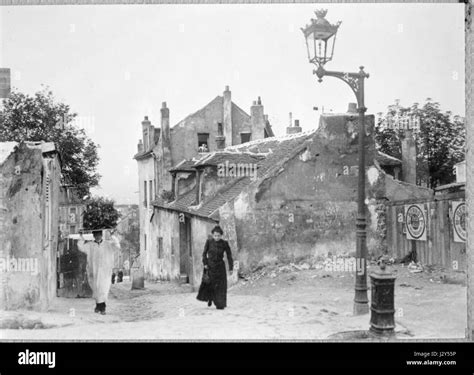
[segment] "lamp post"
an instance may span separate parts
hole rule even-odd
[[[311,23],[302,29],[307,45],[309,62],[315,64],[317,68],[312,72],[318,76],[318,81],[321,82],[324,76],[329,76],[339,78],[350,86],[356,97],[358,105],[359,121],[358,154],[358,210],[356,222],[356,259],[357,269],[355,283],[354,314],[359,315],[368,313],[369,309],[367,293],[367,247],[366,240],[367,234],[366,227],[365,188],[365,116],[366,108],[364,104],[364,80],[369,77],[368,73],[364,72],[364,67],[360,66],[359,72],[351,73],[332,71],[328,71],[324,69],[324,65],[328,62],[332,60],[337,32],[341,22],[331,25],[326,19],[327,10],[319,10],[315,12],[317,19],[311,19]]]

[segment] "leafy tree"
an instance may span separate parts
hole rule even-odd
[[[87,230],[102,229],[112,229],[116,227],[120,214],[114,206],[114,201],[103,197],[95,197],[88,200],[86,205],[86,209],[83,215],[83,228]]]
[[[139,252],[139,219],[138,221],[139,214],[138,212],[139,210],[137,205],[132,205],[122,214],[120,222],[117,227],[117,231],[119,235],[122,254],[123,258],[132,261]]]
[[[442,112],[439,103],[435,102],[429,97],[423,107],[416,103],[409,107],[403,107],[396,105],[389,106],[386,115],[380,116],[375,131],[375,139],[377,147],[380,151],[401,159],[401,141],[404,136],[404,130],[393,126],[382,126],[390,123],[390,119],[397,115],[401,118],[419,118],[419,128],[414,130],[415,139],[417,148],[417,178],[419,184],[425,184],[429,187],[433,188],[437,186],[453,182],[455,178],[454,173],[454,165],[465,159],[465,130],[464,119],[459,116],[454,116],[450,111]]]
[[[84,130],[75,126],[73,122],[78,114],[72,113],[68,105],[56,101],[51,91],[44,88],[32,96],[16,91],[12,92],[9,97],[5,99],[3,108],[0,112],[0,142],[9,141],[42,141],[55,143],[61,155],[63,183],[75,186],[81,196],[88,195],[91,187],[97,186],[100,176],[96,171],[99,160],[97,150],[98,146],[87,136]]]

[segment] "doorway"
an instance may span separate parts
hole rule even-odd
[[[180,283],[192,283],[192,250],[191,227],[191,222],[190,218],[181,213],[179,216],[179,234],[180,238],[179,242],[180,246]]]

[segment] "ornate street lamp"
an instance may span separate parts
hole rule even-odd
[[[332,25],[324,18],[328,10],[319,10],[315,12],[317,19],[311,19],[311,24],[302,29],[306,40],[309,61],[315,65],[320,66],[332,60],[334,50],[336,35],[338,28],[342,21],[339,21],[336,25]]]
[[[358,105],[359,121],[358,156],[358,212],[356,222],[356,260],[357,268],[355,284],[354,315],[368,314],[369,310],[367,292],[367,247],[366,240],[367,234],[366,227],[365,186],[365,115],[366,109],[364,102],[364,80],[369,77],[369,74],[365,73],[362,65],[358,73],[349,73],[324,70],[324,65],[328,62],[332,60],[337,32],[341,22],[331,25],[326,19],[327,10],[319,10],[315,12],[318,19],[311,19],[311,24],[301,29],[305,37],[308,51],[309,62],[314,64],[318,68],[312,72],[316,74],[321,83],[324,76],[330,76],[338,78],[345,82],[350,86],[356,97]]]

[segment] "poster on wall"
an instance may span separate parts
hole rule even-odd
[[[460,243],[466,242],[466,205],[464,201],[452,201],[452,216],[453,234],[453,238],[454,242],[462,242]]]
[[[426,241],[427,224],[426,215],[425,209],[423,204],[409,204],[404,206],[405,208],[405,215],[406,231],[407,239],[412,240]]]

